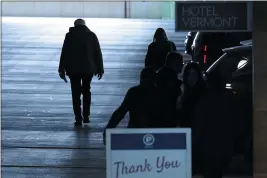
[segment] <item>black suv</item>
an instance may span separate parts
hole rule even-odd
[[[240,41],[242,41],[252,39],[252,33],[250,32],[197,32],[194,39],[192,46],[192,60],[198,62],[204,70],[208,69],[223,53],[222,49],[234,46],[240,45]]]
[[[252,142],[253,136],[252,127],[253,109],[252,80],[252,40],[249,41],[241,42],[242,45],[237,46],[221,50],[225,53],[215,62],[213,63],[205,73],[207,75],[211,75],[215,73],[220,75],[226,82],[227,80],[226,89],[231,92],[232,92],[239,102],[243,108],[245,113],[243,118],[243,123],[245,127],[245,133],[243,136],[242,142],[237,148],[237,154],[242,155],[245,159],[246,164],[248,167],[243,170],[248,174],[252,174],[252,147],[253,143]]]

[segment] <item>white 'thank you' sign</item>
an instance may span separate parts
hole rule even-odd
[[[106,143],[107,165],[107,178],[192,178],[191,165],[191,129],[185,129],[175,128],[173,129],[108,129],[106,133]]]

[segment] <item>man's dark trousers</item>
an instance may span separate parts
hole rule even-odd
[[[93,74],[71,74],[69,76],[71,84],[72,96],[73,109],[74,111],[76,121],[80,122],[81,120],[82,122],[82,116],[84,119],[88,119],[90,115],[91,95],[91,90],[90,92],[91,87],[91,83],[93,76]],[[83,96],[83,112],[81,112],[81,93]]]

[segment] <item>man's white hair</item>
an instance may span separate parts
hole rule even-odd
[[[76,21],[75,19],[74,26],[81,25],[86,25],[84,20],[82,19],[77,19]]]

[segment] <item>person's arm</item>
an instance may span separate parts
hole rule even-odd
[[[65,65],[67,54],[66,54],[68,50],[69,42],[69,36],[70,35],[66,34],[65,37],[63,44],[63,45],[61,53],[59,65],[58,72],[61,73],[65,73],[65,67],[66,67]]]
[[[107,128],[115,128],[124,117],[129,110],[131,97],[130,94],[131,96],[131,88],[127,93],[123,101],[117,110],[112,114],[111,118],[108,123],[106,127]]]
[[[177,80],[176,93],[176,106],[175,110],[176,108],[176,114],[175,112],[176,118],[175,116],[176,120],[176,123],[179,127],[180,125],[182,114],[182,97],[181,84],[180,80]]]
[[[177,98],[176,105],[176,111],[177,125],[181,127],[181,121],[183,118],[183,109],[182,96],[180,96]]]
[[[104,72],[103,58],[101,49],[99,41],[96,35],[96,34],[93,33],[93,37],[95,46],[95,60],[97,61],[95,61],[97,69],[97,73],[99,74],[103,74]]]
[[[112,114],[111,118],[108,123],[103,133],[103,139],[105,145],[106,128],[107,129],[108,128],[115,128],[120,122],[124,117],[129,110],[131,98],[131,89],[129,89],[122,103],[118,109]]]
[[[182,91],[181,87],[182,85],[182,81],[178,79],[177,78],[176,83],[175,89],[176,95],[175,97],[178,99],[178,96],[179,98],[182,94]]]

